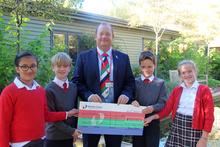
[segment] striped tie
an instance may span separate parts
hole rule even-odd
[[[106,83],[110,81],[110,76],[109,71],[110,73],[110,68],[109,63],[107,58],[108,56],[108,54],[104,53],[102,55],[101,73],[100,82],[100,88],[102,96],[105,98],[107,97],[109,93],[109,89],[106,87]]]

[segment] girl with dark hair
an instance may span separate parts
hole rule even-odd
[[[43,142],[42,137],[44,137],[44,131],[46,121],[59,121],[64,120],[68,117],[73,116],[75,112],[71,110],[67,112],[49,112],[47,108],[46,97],[45,91],[34,79],[36,75],[38,67],[37,59],[32,53],[28,52],[22,52],[16,56],[14,63],[15,63],[15,68],[18,75],[11,84],[4,88],[1,94],[0,99],[0,147],[9,147],[10,144],[13,147],[43,147]]]

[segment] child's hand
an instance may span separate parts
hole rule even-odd
[[[69,111],[68,111],[67,115],[68,117],[72,117],[73,116],[78,117],[79,110],[74,108],[75,109],[73,109]]]
[[[200,138],[196,145],[196,147],[207,147],[207,138]]]
[[[153,112],[154,110],[152,106],[147,106],[146,108],[142,110],[142,113],[147,114],[149,114]]]
[[[131,104],[136,107],[139,107],[141,105],[137,102],[139,101],[136,101],[136,100],[131,103]]]
[[[145,118],[144,121],[144,126],[148,126],[149,124],[149,122],[150,124],[153,119],[154,121],[154,117],[152,116]]]
[[[78,130],[76,128],[72,136],[73,138],[73,142],[74,142],[78,139],[81,134],[82,133]]]

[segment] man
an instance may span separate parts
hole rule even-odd
[[[112,49],[112,41],[114,37],[113,30],[110,24],[105,23],[101,23],[96,30],[96,40],[97,48],[91,49],[87,51],[83,52],[78,56],[77,61],[75,68],[74,74],[73,81],[77,83],[80,97],[85,101],[94,102],[101,102],[110,103],[125,104],[129,102],[133,96],[135,85],[134,77],[132,72],[128,55],[127,55],[116,50]],[[83,147],[97,147],[101,135],[91,134],[83,134]],[[121,147],[122,136],[120,135],[104,135],[105,141],[107,147]]]

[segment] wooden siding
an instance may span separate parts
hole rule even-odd
[[[154,39],[154,34],[149,27],[145,28],[132,28],[128,26],[124,20],[115,19],[115,18],[108,17],[97,15],[96,20],[95,19],[94,15],[89,16],[88,14],[84,12],[85,13],[80,12],[82,13],[76,14],[78,15],[77,17],[73,17],[73,22],[69,23],[65,22],[55,21],[55,25],[53,28],[54,31],[68,32],[72,33],[81,34],[90,34],[94,35],[96,27],[100,22],[105,21],[109,22],[113,27],[115,36],[114,41],[113,43],[117,46],[119,46],[121,51],[128,54],[130,58],[131,64],[133,65],[138,63],[138,57],[140,53],[143,49],[143,38],[150,39]],[[45,26],[49,21],[47,20],[31,17],[30,16],[30,21],[27,26],[28,27],[24,27],[25,32],[24,37],[26,41],[34,39],[40,35],[43,31]],[[164,40],[170,40],[173,36],[173,34],[177,34],[176,32],[168,31],[167,32],[163,37]],[[51,36],[47,36],[45,40],[46,48],[47,50],[50,49],[51,43]],[[5,19],[8,20],[7,16]],[[80,14],[84,14],[85,15],[80,15]]]

